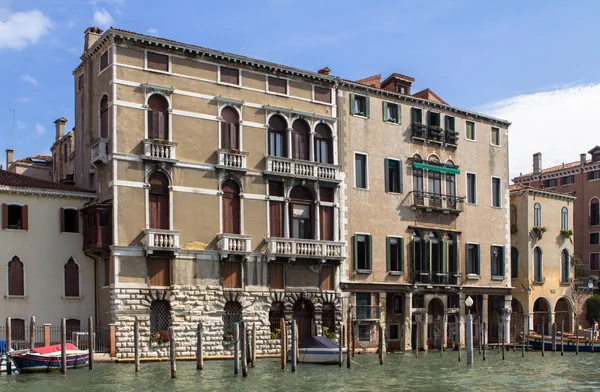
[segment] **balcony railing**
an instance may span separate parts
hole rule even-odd
[[[379,320],[381,312],[381,307],[376,305],[357,305],[354,309],[354,316],[356,320]]]
[[[448,129],[444,130],[444,129],[438,126],[429,126],[424,124],[416,123],[411,123],[411,135],[413,139],[422,140],[435,143],[442,144],[442,143],[450,147],[456,147],[458,140],[458,132]]]
[[[239,170],[247,170],[246,162],[246,158],[248,154],[243,152],[235,152],[228,150],[218,150],[218,166],[228,169]]]
[[[445,143],[448,145],[457,145],[459,133],[455,131],[446,129],[445,132]]]
[[[267,238],[268,250],[269,254],[280,256],[307,257],[330,258],[344,258],[344,244],[340,242],[302,239],[285,238]]]
[[[147,229],[144,231],[145,235],[145,249],[149,254],[156,250],[177,251],[179,248],[179,236],[180,232],[174,230],[152,229]]]
[[[427,139],[430,141],[440,142],[439,143],[443,142],[443,134],[444,132],[442,128],[435,126],[429,126],[428,129],[427,135],[428,135]]]
[[[176,160],[176,149],[177,143],[164,140],[151,139],[147,139],[143,141],[144,145],[144,159],[161,160]]]
[[[292,177],[316,179],[330,181],[340,181],[339,170],[338,166],[330,164],[296,160],[282,157],[267,156],[266,161],[267,171],[275,174]]]
[[[92,144],[91,149],[91,155],[90,159],[91,163],[101,162],[104,163],[108,163],[109,145],[108,139],[99,138]]]
[[[459,214],[463,211],[465,198],[460,196],[418,191],[412,191],[409,195],[409,202],[411,202],[411,206],[416,209],[421,209],[429,211],[433,211],[434,210],[449,213],[454,213]]]
[[[224,253],[229,253],[238,254],[249,253],[252,251],[251,246],[251,237],[246,235],[223,233],[218,236],[217,246],[219,250]]]
[[[427,137],[427,126],[424,124],[416,123],[412,123],[411,125],[411,129],[412,137],[415,138],[419,138],[426,139]]]
[[[439,272],[424,270],[414,270],[412,276],[412,281],[415,283],[429,284],[452,285],[457,285],[460,275],[456,272]]]

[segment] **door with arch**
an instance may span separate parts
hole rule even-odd
[[[309,301],[305,300],[300,300],[295,303],[293,311],[294,317],[296,321],[298,328],[298,338],[299,344],[308,340],[312,337],[312,328],[314,316],[314,310],[312,305]]]

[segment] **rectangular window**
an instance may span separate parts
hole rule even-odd
[[[504,267],[505,263],[504,256],[504,247],[498,246],[491,246],[491,273],[492,277],[504,277]]]
[[[61,217],[61,232],[74,233],[79,233],[79,211],[75,209],[70,208],[66,209],[62,208],[60,209]]]
[[[393,324],[389,325],[389,335],[388,340],[399,340],[400,338],[400,326],[397,324]]]
[[[422,109],[418,108],[412,108],[411,111],[411,122],[417,124],[422,124]]]
[[[321,290],[335,290],[335,267],[328,265],[323,265],[321,268]]]
[[[478,244],[466,244],[466,275],[480,275],[480,249]]]
[[[543,184],[544,188],[553,188],[557,186],[558,179],[549,179],[549,180],[545,180]]]
[[[440,113],[436,112],[429,111],[428,114],[428,121],[429,121],[428,125],[432,128],[437,129],[441,129],[441,117]]]
[[[476,174],[472,173],[467,173],[467,203],[474,204],[478,203],[477,202],[477,192],[476,187],[477,183],[476,178]]]
[[[356,95],[354,94],[350,94],[350,114],[362,116],[369,117],[370,112],[369,107],[369,98],[365,96]]]
[[[471,121],[466,121],[466,139],[471,140],[476,140],[475,123]]]
[[[239,85],[240,77],[240,73],[238,69],[224,67],[220,67],[220,82],[235,85]]]
[[[598,170],[596,171],[594,171],[588,172],[588,180],[596,180],[600,179],[600,171]]]
[[[387,261],[387,271],[392,272],[402,272],[404,263],[404,243],[403,238],[393,237],[387,237],[387,253],[386,257]]]
[[[599,245],[600,243],[600,234],[599,232],[589,233],[589,241],[590,245]]]
[[[371,340],[371,326],[367,324],[368,325],[364,325],[362,324],[358,326],[358,335],[359,341],[366,342],[370,342]]]
[[[500,129],[496,127],[492,127],[491,130],[491,141],[492,145],[494,145],[499,146],[501,143],[501,138]]]
[[[153,258],[151,257],[147,259],[148,280],[149,286],[171,286],[170,271],[170,260],[166,258]]]
[[[403,193],[401,163],[399,160],[391,159],[384,159],[385,171],[385,188],[386,192],[397,193]]]
[[[151,52],[147,52],[147,68],[150,69],[157,70],[165,72],[169,72],[169,56],[161,54]]]
[[[238,262],[222,262],[222,282],[223,288],[242,288],[242,263]]]
[[[280,263],[268,263],[269,279],[269,287],[272,289],[285,289],[284,282],[284,264]]]
[[[371,235],[362,235],[356,234],[354,237],[354,264],[355,270],[359,270],[370,271],[372,267],[371,266],[371,253],[372,255],[371,244],[372,239]]]
[[[590,256],[589,263],[589,267],[590,271],[599,271],[600,269],[600,253],[591,253]]]
[[[287,95],[287,79],[278,78],[274,77],[268,77],[268,91],[276,93],[281,94]]]
[[[575,183],[574,178],[575,180],[574,175],[571,175],[567,176],[561,177],[560,181],[561,185],[567,185]]]
[[[108,54],[109,56],[108,50],[101,55],[100,60],[99,71],[101,71],[108,67],[108,62],[109,64],[108,58]]]
[[[500,178],[492,177],[492,206],[495,207],[501,207],[501,192],[502,194],[501,187],[501,180]]]
[[[315,86],[314,89],[314,97],[315,101],[317,101],[327,103],[331,103],[332,101],[332,96],[331,89],[327,88],[319,87]]]
[[[367,155],[359,153],[355,153],[355,188],[368,189],[367,168]]]
[[[23,205],[25,206],[11,204],[11,205],[6,204],[2,204],[2,229],[24,230],[28,230],[28,205]]]
[[[596,199],[595,201],[591,203],[590,207],[590,211],[589,224],[592,226],[600,225],[600,205]]]
[[[80,74],[78,78],[78,90],[82,90],[84,87],[84,74]]]
[[[356,293],[356,318],[359,320],[371,319],[376,318],[373,309],[375,308],[371,306],[372,297],[371,299],[371,293]]]
[[[600,162],[600,153],[594,153],[592,156],[592,162]]]
[[[387,102],[383,101],[383,120],[386,122],[390,122],[400,124],[401,122],[400,105],[395,103]]]

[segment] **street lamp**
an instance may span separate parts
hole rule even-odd
[[[472,365],[473,361],[473,321],[472,316],[470,312],[470,308],[474,302],[472,298],[468,296],[465,301],[465,305],[467,306],[468,313],[466,317],[466,331],[465,329],[466,337],[467,361],[467,365]]]
[[[470,308],[473,304],[474,303],[473,299],[469,296],[468,296],[465,301],[465,305],[467,306],[468,314],[470,314]]]

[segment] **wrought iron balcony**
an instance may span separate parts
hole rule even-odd
[[[450,285],[457,285],[459,280],[460,276],[457,272],[440,272],[425,270],[415,270],[412,274],[412,282],[415,283],[429,284]]]
[[[459,214],[463,211],[465,198],[454,195],[449,195],[429,192],[415,191],[411,191],[408,199],[413,209],[416,209],[428,211],[439,211],[445,213]]]
[[[145,139],[143,143],[144,145],[144,152],[143,159],[165,161],[176,161],[176,149],[177,143],[165,140],[153,139]]]
[[[266,171],[270,174],[296,178],[300,178],[336,182],[341,182],[338,165],[335,165],[280,157],[270,156],[266,156]]]
[[[234,234],[226,233],[218,235],[217,248],[225,258],[229,254],[248,254],[252,252],[251,245],[251,236],[245,235]]]
[[[451,145],[456,146],[458,141],[458,137],[459,133],[455,131],[446,129],[445,132],[445,140],[444,140],[446,145]]]
[[[179,238],[180,232],[175,230],[151,229],[153,228],[144,230],[145,238],[145,242],[144,247],[147,253],[151,254],[155,251],[167,251],[178,252],[180,246],[179,243]]]
[[[288,238],[275,238],[271,237],[266,239],[269,254],[275,256],[284,256],[306,258],[328,258],[343,259],[345,256],[344,243],[340,242],[316,240]]]
[[[428,128],[427,137],[428,141],[442,143],[444,139],[443,138],[443,129],[437,126],[429,126]]]
[[[233,170],[242,171],[247,171],[246,158],[248,153],[229,150],[218,150],[218,161],[217,168]]]
[[[354,318],[357,320],[379,320],[381,313],[381,307],[377,305],[358,305],[354,307]]]
[[[108,139],[102,138],[98,138],[92,143],[91,148],[91,155],[90,160],[92,164],[100,162],[103,163],[107,163],[108,161],[109,147],[109,143]]]
[[[411,126],[411,133],[413,138],[417,138],[425,140],[427,137],[427,126],[424,124],[416,123],[412,123]]]

